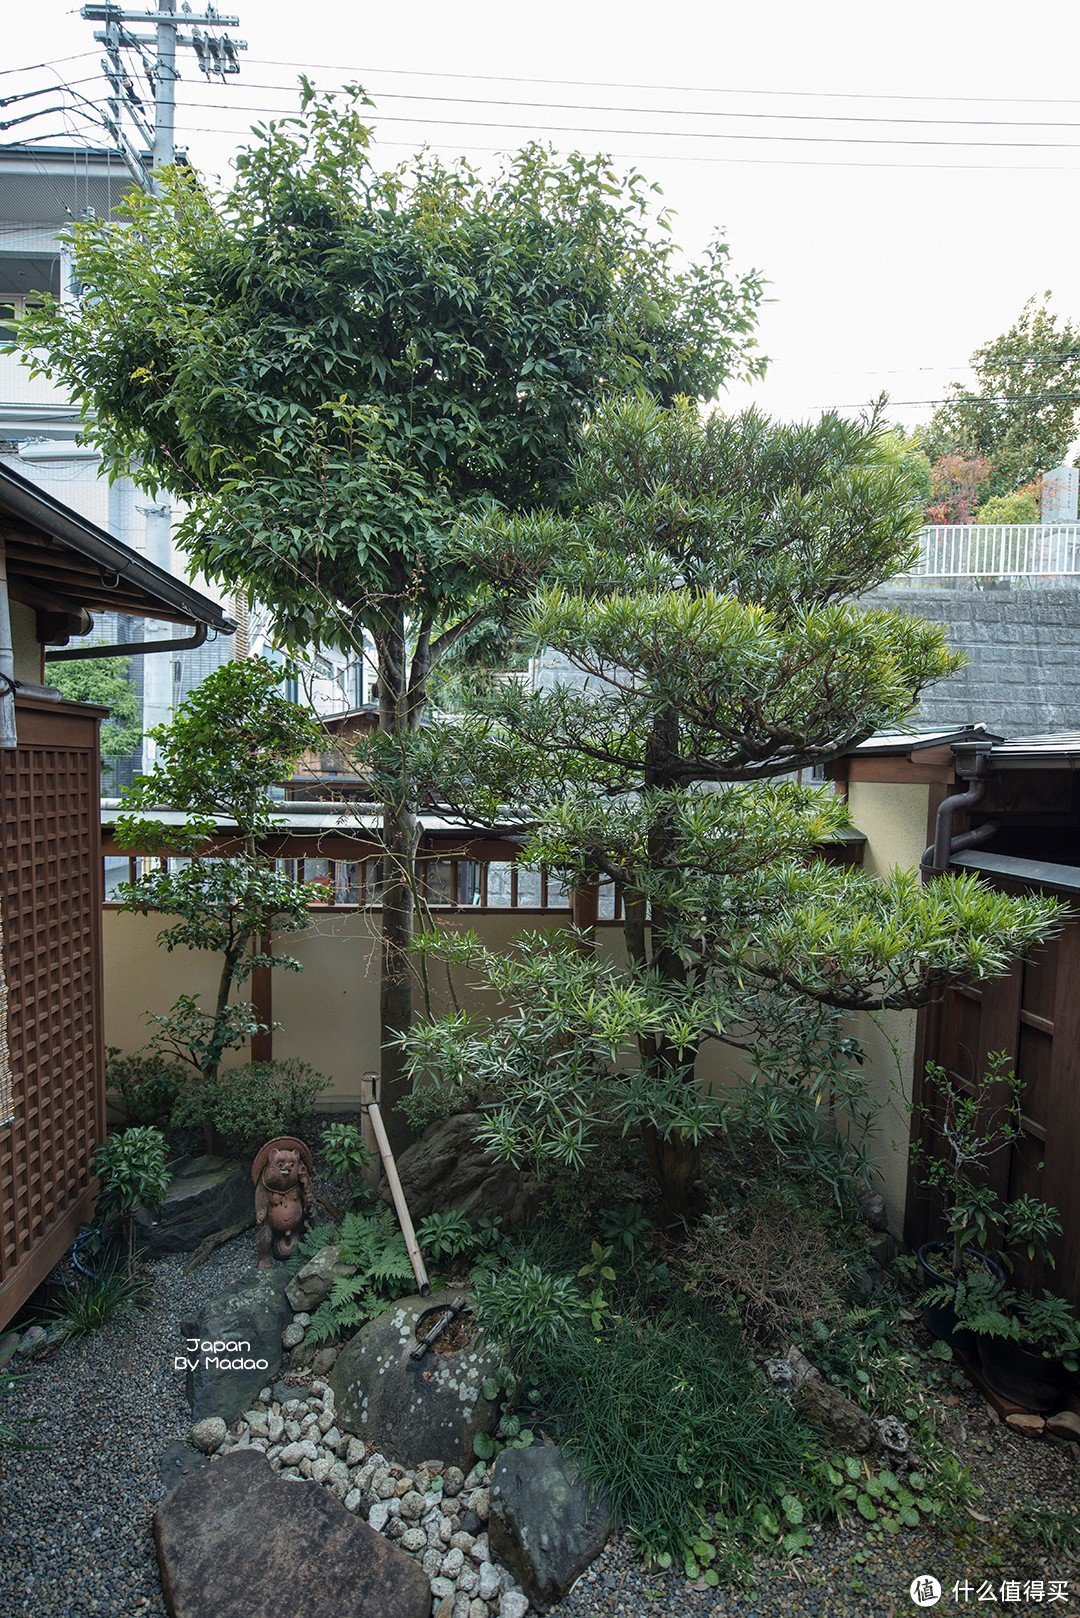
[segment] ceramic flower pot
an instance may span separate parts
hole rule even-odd
[[[1061,1408],[1069,1388],[1070,1374],[1062,1363],[1006,1338],[979,1336],[978,1349],[984,1377],[989,1387],[1003,1398],[1029,1411],[1040,1413],[1052,1412]]]

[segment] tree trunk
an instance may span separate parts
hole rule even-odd
[[[391,1142],[396,1151],[406,1138],[406,1127],[398,1105],[409,1088],[405,1053],[396,1040],[411,1027],[413,1006],[413,970],[409,953],[415,932],[415,873],[419,839],[419,822],[409,806],[409,788],[404,761],[397,787],[397,800],[383,803],[384,882],[382,896],[380,995],[380,1103]],[[406,641],[403,617],[375,637],[379,668],[380,728],[388,734],[404,737],[418,722],[422,707],[414,710],[406,674]]]
[[[700,1146],[679,1131],[665,1138],[652,1122],[640,1127],[650,1169],[659,1186],[665,1211],[673,1218],[690,1217],[699,1204]],[[664,987],[674,990],[687,986],[688,976],[685,963],[664,937],[666,915],[663,907],[654,900],[647,928],[644,900],[626,904],[628,952],[631,958],[652,969]],[[689,1087],[695,1083],[695,1057],[673,1047],[661,1034],[640,1041],[640,1060],[665,1090],[673,1079]],[[655,715],[646,755],[645,788],[663,789],[669,785],[666,773],[678,751],[679,731],[677,715],[669,711]],[[668,813],[658,810],[650,825],[648,837],[648,865],[654,874],[676,874],[679,860]]]
[[[664,1211],[673,1218],[690,1218],[698,1211],[700,1204],[700,1147],[687,1136],[677,1133],[665,1138],[650,1124],[644,1124],[641,1131],[644,1147],[651,1171],[660,1188]]]

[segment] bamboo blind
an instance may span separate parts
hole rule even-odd
[[[8,1041],[7,1012],[8,997],[4,964],[3,933],[2,916],[0,914],[0,1127],[10,1122],[13,1114],[12,1079]]]

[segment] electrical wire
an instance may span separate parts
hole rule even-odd
[[[8,76],[18,73],[26,73],[55,67],[65,63],[100,54],[99,50],[95,47],[72,55],[18,67],[0,69],[0,77]]]
[[[555,124],[537,125],[529,121],[442,118],[420,114],[386,114],[373,110],[369,115],[373,122],[393,122],[459,128],[526,130],[538,135],[557,133],[628,136],[650,138],[844,145],[868,145],[882,147],[928,147],[964,150],[978,148],[1017,150],[1080,150],[1080,142],[1005,141],[989,140],[941,140],[911,137],[884,139],[871,136],[782,134],[776,133],[648,129],[620,126],[611,127],[579,124]],[[294,109],[228,102],[203,103],[204,110],[233,110],[246,113],[267,113],[279,116],[294,116]]]
[[[424,78],[443,78],[481,82],[536,84],[593,89],[642,90],[660,93],[794,97],[809,99],[846,99],[911,102],[949,102],[959,104],[1054,105],[1080,106],[1078,98],[960,96],[948,94],[942,96],[861,92],[761,89],[753,88],[695,86],[626,81],[605,81],[450,71],[374,67],[354,68],[334,64],[287,61],[244,56],[251,65],[284,67],[295,70],[301,68],[345,74],[374,74]]]
[[[854,170],[968,172],[995,174],[1022,173],[1075,173],[1080,165],[1073,163],[1042,164],[1022,163],[972,163],[954,162],[934,163],[816,158],[756,158],[725,154],[706,154],[679,152],[630,152],[605,148],[605,155],[615,161],[640,162],[670,162],[764,166],[839,168]],[[229,136],[234,139],[250,131],[241,128],[207,125],[192,121],[185,112],[178,112],[177,127],[185,129],[189,136],[204,134]],[[441,146],[451,148],[456,153],[507,154],[508,146],[452,141],[443,141]],[[419,144],[415,141],[379,139],[380,148],[395,148],[415,153]],[[538,129],[535,134],[540,137],[550,131]]]
[[[469,97],[401,91],[395,92],[379,90],[376,104],[386,100],[462,105],[524,108],[540,110],[686,117],[693,116],[720,119],[876,124],[972,128],[997,127],[1011,128],[1080,129],[1080,120],[997,119],[961,119],[946,117],[898,117],[878,114],[777,112],[700,108],[646,107],[635,105],[611,105],[548,101],[526,101],[511,98]],[[245,90],[271,90],[287,94],[294,93],[295,86],[244,80],[241,87]],[[260,106],[248,107],[231,101],[226,103],[199,103],[208,109],[237,106],[239,110],[275,110]],[[210,88],[194,82],[195,89]]]

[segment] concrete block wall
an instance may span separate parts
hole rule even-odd
[[[1069,587],[1031,588],[1024,586],[905,588],[894,584],[871,593],[865,603],[921,616],[945,628],[950,646],[969,658],[964,670],[926,691],[915,718],[918,725],[946,728],[978,722],[1007,737],[1080,730],[1080,590]]]

